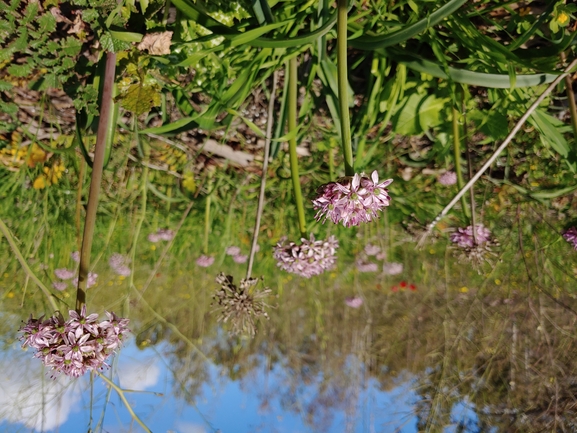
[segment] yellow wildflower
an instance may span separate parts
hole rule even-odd
[[[40,175],[34,180],[33,184],[33,188],[36,189],[42,189],[46,187],[46,179],[44,175]]]
[[[561,25],[565,25],[568,23],[569,19],[569,15],[565,12],[561,12],[557,17],[557,22]]]

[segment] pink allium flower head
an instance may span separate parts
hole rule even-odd
[[[72,260],[73,260],[78,263],[80,262],[80,252],[78,251],[74,251],[76,252],[72,252],[71,255]]]
[[[403,272],[403,264],[395,262],[388,262],[383,264],[383,273],[387,275],[397,275]]]
[[[62,291],[66,289],[68,285],[68,283],[64,281],[56,281],[52,283],[53,288],[54,288],[59,291]]]
[[[98,274],[89,271],[87,281],[86,288],[89,288],[95,285]],[[72,285],[75,287],[79,286],[78,285],[78,277],[77,277],[72,280]]]
[[[336,250],[338,247],[338,241],[334,236],[330,236],[326,241],[315,240],[314,235],[310,234],[310,240],[301,237],[301,243],[288,242],[286,237],[282,238],[274,248],[273,256],[277,262],[277,266],[286,271],[292,273],[308,278],[322,273],[334,267],[336,260]]]
[[[357,261],[356,263],[357,269],[361,272],[377,272],[378,270],[378,266],[376,263],[361,261]]]
[[[196,264],[199,266],[204,267],[208,267],[212,265],[214,263],[215,259],[215,258],[211,256],[202,255],[196,260]]]
[[[352,177],[341,178],[336,182],[332,182],[321,186],[317,191],[317,198],[313,200],[313,207],[318,211],[315,218],[319,221],[329,219],[337,225],[340,221],[346,227],[356,226],[363,222],[370,222],[378,217],[377,211],[381,211],[390,204],[390,197],[386,188],[393,180],[389,179],[379,183],[376,169],[369,178],[364,173],[356,174]]]
[[[75,271],[64,268],[58,268],[60,269],[55,269],[54,273],[56,277],[62,280],[67,280],[71,279],[75,277],[76,273]]]
[[[175,234],[174,231],[167,229],[158,229],[156,233],[152,233],[147,236],[148,240],[153,243],[156,243],[162,240],[163,241],[171,241],[174,237]]]
[[[29,346],[36,350],[34,357],[41,359],[44,365],[54,370],[55,374],[61,373],[73,377],[81,377],[86,371],[101,370],[107,366],[106,361],[121,345],[124,338],[128,331],[128,319],[119,318],[113,313],[106,312],[109,320],[98,322],[98,314],[86,315],[86,306],[83,306],[80,313],[74,310],[69,311],[69,319],[65,321],[61,314],[57,313],[47,320],[30,318],[20,330],[23,334],[20,338],[23,343],[22,347]]]
[[[249,256],[241,254],[238,254],[233,256],[233,260],[237,263],[241,264],[246,262]]]
[[[451,171],[447,171],[440,176],[439,176],[438,180],[440,184],[445,186],[449,186],[453,185],[457,183],[457,176],[455,172]]]
[[[576,251],[577,249],[577,228],[573,227],[572,227],[568,229],[562,234],[563,238],[573,246]]]
[[[363,303],[363,299],[359,297],[355,296],[356,297],[347,297],[345,300],[345,304],[350,307],[353,308],[359,308]]]
[[[473,234],[473,230],[472,226],[469,226],[465,228],[459,228],[454,232],[450,236],[450,240],[455,243],[461,248],[471,248],[475,245],[475,240]],[[489,242],[491,238],[491,233],[489,229],[485,227],[481,224],[476,225],[477,244],[481,245],[485,244]]]
[[[109,260],[109,264],[115,273],[121,276],[127,277],[131,274],[131,270],[129,266],[131,260],[128,257],[118,253],[114,253]]]
[[[240,254],[241,250],[239,247],[235,246],[229,246],[226,250],[226,254],[231,256],[235,256]]]
[[[381,250],[379,246],[370,244],[367,244],[364,249],[365,253],[369,256],[374,256],[378,254]]]

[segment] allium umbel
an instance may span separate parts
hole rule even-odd
[[[229,322],[232,326],[231,334],[247,334],[254,338],[256,331],[255,318],[263,317],[267,319],[269,318],[264,308],[270,306],[263,301],[271,293],[271,289],[267,288],[260,290],[256,288],[257,283],[263,279],[254,278],[242,279],[238,287],[233,283],[233,277],[220,272],[215,281],[221,286],[213,296],[214,303],[218,305],[217,309],[221,311],[218,321]]]
[[[375,169],[369,178],[364,173],[356,174],[352,177],[345,177],[338,180],[321,186],[317,191],[317,198],[313,200],[313,207],[318,211],[315,218],[319,221],[329,219],[337,225],[340,221],[346,227],[356,226],[363,222],[369,222],[379,217],[377,211],[381,211],[390,204],[390,197],[386,188],[393,180],[389,179],[379,183],[378,174]]]
[[[117,316],[111,312],[106,312],[107,320],[98,323],[98,314],[86,315],[86,308],[84,305],[80,313],[73,310],[69,310],[69,318],[66,322],[61,314],[57,313],[47,320],[30,318],[20,330],[23,334],[20,338],[23,342],[22,347],[29,346],[36,350],[34,357],[41,359],[44,365],[59,373],[63,373],[68,376],[79,377],[91,370],[101,370],[109,365],[105,362],[121,345],[124,338],[129,331],[127,327],[129,320]]]
[[[577,249],[577,228],[573,227],[572,227],[564,231],[563,235],[562,235],[565,240],[573,246],[576,251]]]
[[[286,271],[292,273],[308,278],[322,273],[334,267],[336,260],[336,250],[338,247],[338,241],[334,236],[330,236],[326,241],[316,240],[311,233],[310,240],[301,237],[301,243],[288,242],[286,238],[281,239],[274,248],[273,256],[277,262],[277,266]]]

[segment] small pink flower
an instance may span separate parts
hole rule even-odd
[[[175,234],[174,231],[167,229],[158,229],[156,233],[152,233],[148,235],[148,240],[153,243],[156,243],[162,240],[163,241],[170,241],[173,239]]]
[[[364,249],[365,253],[369,256],[375,256],[380,253],[381,250],[379,246],[370,244],[367,244]]]
[[[346,305],[352,308],[359,308],[363,303],[363,299],[359,297],[355,296],[356,297],[347,297],[345,300]]]
[[[63,281],[56,281],[52,283],[53,288],[54,288],[59,291],[63,291],[67,288],[68,284],[67,282]]]
[[[76,252],[72,252],[71,255],[72,260],[78,263],[80,262],[80,252],[78,251],[74,251]]]
[[[89,288],[95,285],[98,274],[89,271],[87,281],[86,288]],[[75,287],[79,286],[78,285],[78,277],[77,277],[72,280],[72,285]]]
[[[131,269],[128,265],[132,261],[128,257],[118,253],[114,253],[109,260],[109,265],[117,275],[128,277],[131,273]]]
[[[469,226],[465,228],[459,228],[454,232],[450,236],[450,240],[455,243],[461,248],[472,248],[475,243],[475,239],[473,235],[473,230],[472,226]],[[477,239],[476,240],[478,245],[482,245],[489,242],[491,238],[491,233],[489,229],[485,227],[481,224],[477,224],[475,228],[476,230]]]
[[[376,263],[361,261],[357,261],[356,265],[359,272],[377,272],[378,270],[378,266]]]
[[[383,264],[383,273],[387,275],[397,275],[403,272],[403,264],[395,262],[388,262]]]
[[[577,228],[573,227],[572,227],[568,229],[562,235],[565,240],[573,246],[576,251],[577,249]]]
[[[55,269],[54,273],[56,277],[62,280],[67,280],[71,279],[75,277],[76,273],[75,271],[64,268],[58,268],[60,269]]]
[[[286,271],[292,273],[308,278],[319,275],[325,271],[333,268],[336,262],[336,250],[338,247],[338,241],[333,235],[324,241],[315,239],[314,235],[310,234],[310,239],[301,238],[301,243],[289,242],[285,237],[280,240],[274,248],[273,256],[277,262],[277,266]]]
[[[438,180],[440,184],[445,186],[449,186],[453,185],[457,183],[457,176],[455,172],[449,171],[447,171],[440,176],[439,176]]]
[[[196,264],[199,266],[204,267],[208,267],[212,265],[214,263],[215,259],[215,258],[211,256],[202,255],[196,260]]]
[[[226,254],[231,256],[235,256],[240,254],[241,250],[239,247],[235,246],[229,246],[226,250]]]
[[[324,223],[328,218],[336,224],[340,222],[346,227],[356,226],[363,222],[370,222],[378,217],[377,211],[381,211],[391,203],[386,187],[394,180],[390,179],[379,183],[376,169],[369,178],[364,173],[356,174],[352,177],[341,178],[336,182],[332,182],[321,186],[317,191],[317,198],[312,201],[314,209],[318,211],[315,218]]]
[[[233,260],[237,263],[241,264],[246,262],[249,256],[241,254],[238,254],[233,256]]]

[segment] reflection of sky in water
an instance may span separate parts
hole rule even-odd
[[[131,342],[122,352],[117,367],[120,385],[125,389],[144,392],[129,392],[125,394],[133,409],[153,432],[198,433],[277,432],[282,433],[305,432],[415,432],[417,428],[412,405],[418,397],[410,388],[411,381],[404,382],[388,391],[380,391],[377,381],[371,380],[363,387],[352,386],[358,379],[349,377],[334,390],[340,393],[341,401],[336,403],[326,393],[319,393],[323,377],[313,377],[307,384],[295,382],[290,373],[278,366],[268,373],[264,364],[249,373],[239,381],[232,381],[222,374],[219,366],[210,366],[211,383],[205,383],[194,407],[172,395],[173,381],[171,373],[161,356],[163,346],[139,351]],[[63,376],[53,380],[44,374],[39,361],[31,358],[31,352],[22,352],[16,345],[14,350],[3,355],[0,401],[2,405],[0,430],[8,432],[25,430],[72,432],[88,431],[91,401],[89,376],[73,381]],[[104,432],[142,431],[132,419],[114,390],[111,395],[109,403],[105,405],[107,390],[102,380],[95,379],[92,409],[92,429],[96,426],[104,411]],[[474,414],[462,403],[453,409],[453,422],[465,418],[474,419]]]

